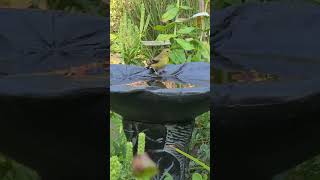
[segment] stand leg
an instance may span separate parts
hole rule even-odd
[[[143,132],[146,134],[146,150],[152,159],[158,166],[160,173],[153,180],[163,179],[165,171],[167,172],[176,180],[185,180],[185,175],[186,169],[188,166],[188,162],[187,158],[177,152],[175,149],[176,148],[188,153],[189,146],[191,138],[194,125],[194,120],[187,123],[179,124],[150,124],[138,122],[130,121],[123,121],[124,131],[128,140],[133,142],[134,147],[134,151],[136,154],[137,143],[137,139],[138,133]]]

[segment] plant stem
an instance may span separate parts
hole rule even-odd
[[[176,35],[177,29],[177,25],[175,22],[174,31],[174,35]],[[178,9],[180,6],[180,0],[177,0],[177,4],[176,5]],[[177,16],[176,15],[175,20],[179,19],[178,18],[178,13]]]
[[[205,169],[209,171],[210,171],[210,167],[205,164],[199,160],[184,152],[177,148],[175,148],[176,151],[181,154],[192,160],[203,167]]]

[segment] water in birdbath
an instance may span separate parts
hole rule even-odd
[[[78,79],[85,80],[95,79],[100,78],[98,79],[104,78],[105,80],[105,76],[103,73],[105,69],[106,64],[104,63],[87,63],[89,64],[84,64],[77,66],[73,66],[68,68],[55,70],[46,72],[37,72],[31,73],[25,74],[27,73],[22,73],[10,75],[12,77],[19,77],[24,76],[22,77],[31,76],[48,76],[53,75],[62,76],[66,78]],[[5,75],[8,76],[9,74]]]
[[[255,71],[257,70],[243,71],[229,71],[221,69],[213,68],[213,82],[216,84],[236,83],[249,83],[267,81],[275,81],[279,80],[279,77],[275,75],[271,74],[263,73]]]
[[[152,80],[146,81],[140,80],[142,81],[137,81],[130,83],[126,84],[127,86],[136,87],[144,87],[147,89],[151,87],[151,88],[164,89],[169,89],[186,88],[192,88],[199,87],[199,85],[187,83],[177,82],[169,80]]]

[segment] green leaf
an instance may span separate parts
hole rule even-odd
[[[167,172],[164,173],[165,177],[164,180],[173,180],[173,177]]]
[[[198,173],[193,173],[192,178],[192,180],[202,180],[202,176]]]
[[[173,49],[169,55],[170,60],[171,59],[174,64],[181,64],[186,62],[186,55],[183,49],[175,49],[174,51]]]
[[[194,9],[188,6],[180,6],[180,9],[187,10],[191,10]]]
[[[202,176],[200,175],[202,174],[197,173],[193,173],[192,176],[192,180],[203,180]]]
[[[166,41],[171,39],[172,38],[176,37],[176,35],[172,34],[159,34],[157,38],[155,39],[158,41]]]
[[[209,171],[210,171],[210,167],[205,164],[199,160],[188,154],[184,152],[177,148],[175,148],[176,151],[181,154],[185,156],[201,166],[205,169]]]
[[[208,176],[205,174],[204,176],[203,174],[203,178],[202,176],[203,180],[208,180]]]
[[[145,18],[144,20],[145,16],[145,8],[143,2],[141,5],[140,12],[141,16],[140,14],[140,24],[139,28],[140,32],[139,30],[140,34],[143,32],[144,22]]]
[[[147,18],[144,28],[144,33],[146,31],[150,21],[151,17],[152,16],[148,15]]]
[[[189,42],[183,39],[179,38],[178,38],[174,40],[176,40],[176,41],[183,49],[188,51],[189,50],[193,50],[194,48],[193,44],[192,44]]]
[[[193,62],[197,62],[201,61],[201,51],[198,50],[194,56],[193,55],[192,59]]]
[[[169,23],[163,26],[164,25],[156,25],[154,28],[155,30],[160,31],[165,31],[169,29],[174,27],[175,23],[176,22],[172,22],[170,23]]]
[[[177,15],[179,11],[179,8],[175,7],[171,7],[173,8],[168,9],[166,13],[162,15],[161,21],[164,22],[166,22],[175,18]]]
[[[186,61],[186,57],[185,53],[183,49],[174,49],[174,51],[173,49],[169,55],[170,60],[175,64],[179,64],[187,62]]]
[[[177,33],[182,34],[188,34],[192,32],[195,28],[193,27],[185,27],[183,28],[178,30]]]
[[[177,5],[173,4],[169,4],[166,9],[167,12],[170,8],[171,9],[173,8]]]
[[[187,60],[185,61],[187,62],[191,62],[192,60],[192,56],[188,56]]]
[[[6,157],[0,153],[0,179],[3,180],[11,180],[15,179],[20,180],[40,180],[40,176],[33,170],[17,162]]]

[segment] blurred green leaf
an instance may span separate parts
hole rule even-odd
[[[184,27],[178,30],[177,33],[180,34],[188,34],[192,32],[192,31],[196,29],[197,28],[191,27],[185,26],[187,27]]]
[[[186,10],[191,10],[194,9],[188,6],[179,6],[181,9]]]
[[[159,41],[166,41],[172,39],[170,38],[174,38],[177,36],[173,34],[159,34],[156,40]]]
[[[189,50],[193,50],[194,48],[193,44],[190,43],[190,42],[180,38],[178,38],[174,40],[183,48],[183,49],[188,51]]]
[[[174,180],[172,176],[167,172],[164,173],[165,177],[164,180]]]
[[[173,49],[169,55],[170,60],[175,64],[180,64],[186,62],[186,58],[185,53],[183,49],[174,49],[174,51]]]
[[[193,173],[192,178],[192,180],[202,180],[202,176],[198,173]]]
[[[155,30],[160,31],[165,31],[169,29],[174,27],[175,23],[176,22],[173,22],[169,23],[165,25],[156,25],[154,28]]]
[[[40,180],[40,176],[33,170],[16,162],[16,161],[10,159],[6,157],[0,153],[0,179],[3,180]]]
[[[179,8],[176,7],[172,7],[168,9],[167,12],[163,14],[161,20],[162,22],[166,22],[175,18],[177,15],[179,11]]]

